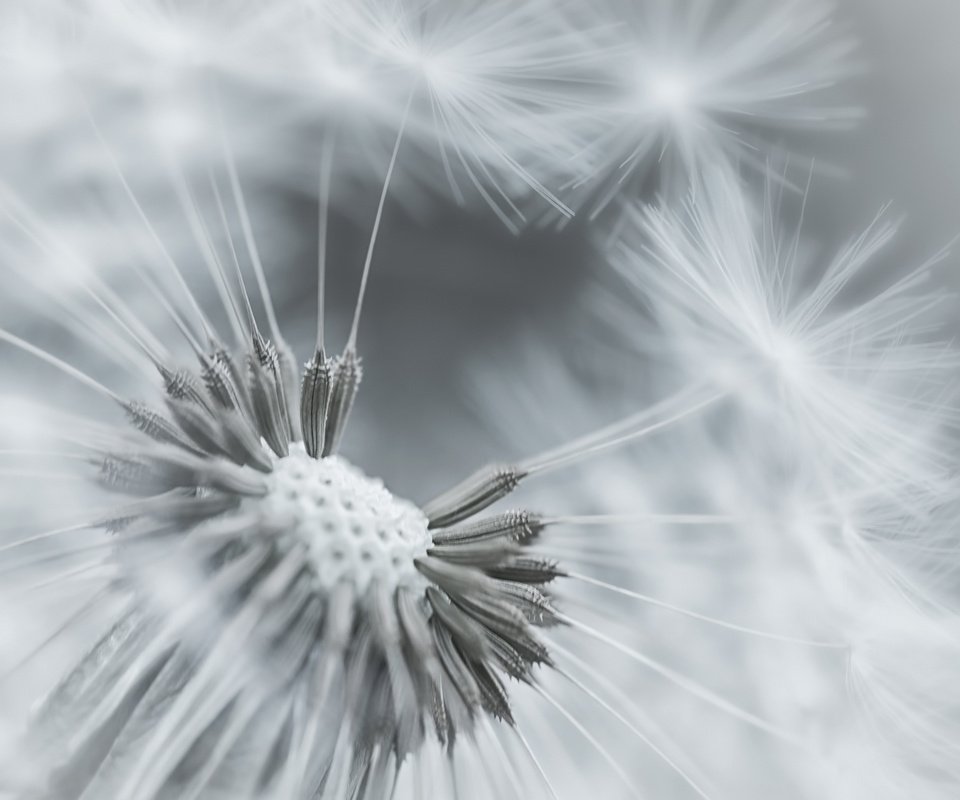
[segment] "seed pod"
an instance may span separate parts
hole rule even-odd
[[[333,371],[333,363],[326,358],[322,350],[317,350],[310,362],[305,365],[301,387],[300,410],[300,424],[306,453],[314,458],[319,458],[324,449],[324,445]]]
[[[426,505],[424,510],[428,517],[431,529],[447,527],[470,517],[511,493],[526,475],[525,471],[516,466],[504,465],[488,465]]]
[[[254,339],[254,351],[249,357],[250,391],[254,412],[261,434],[278,457],[285,457],[289,452],[290,434],[282,381],[279,371],[277,354],[271,343],[257,335]]]
[[[362,368],[360,360],[352,350],[347,350],[337,361],[330,391],[322,454],[326,456],[336,453],[347,423],[362,377]]]

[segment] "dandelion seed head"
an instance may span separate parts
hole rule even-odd
[[[576,110],[582,102],[571,88],[584,74],[583,64],[592,58],[582,49],[591,37],[566,23],[564,4],[534,0],[439,4],[428,0],[417,0],[396,4],[375,0],[319,5],[315,10],[324,38],[347,43],[352,60],[370,64],[378,76],[370,106],[375,115],[403,110],[403,97],[413,95],[407,138],[429,169],[420,173],[420,180],[431,176],[462,205],[470,195],[481,198],[509,227],[517,228],[527,212],[522,201],[537,193],[561,214],[571,213],[553,190],[577,165],[571,157],[577,146]]]
[[[741,180],[713,177],[712,163],[750,159],[774,136],[849,120],[826,92],[847,73],[848,43],[831,35],[832,5],[814,1],[611,0],[617,19],[591,27],[599,8],[558,0],[296,0],[48,2],[38,4],[70,29],[64,49],[0,24],[0,58],[14,64],[12,98],[38,95],[9,126],[34,210],[4,191],[4,212],[28,246],[0,243],[16,260],[8,305],[44,311],[54,324],[5,320],[0,340],[40,359],[14,379],[40,386],[37,401],[0,397],[7,523],[0,540],[0,603],[12,621],[0,629],[0,693],[25,732],[0,720],[0,795],[61,798],[310,798],[622,796],[747,797],[781,794],[852,798],[955,795],[913,791],[871,792],[879,753],[843,709],[849,688],[866,724],[889,732],[890,748],[935,783],[957,763],[956,623],[919,626],[912,578],[939,558],[937,579],[956,585],[955,512],[942,513],[944,459],[936,441],[950,401],[943,376],[957,361],[928,337],[925,270],[850,306],[844,293],[889,234],[874,227],[809,276],[807,251],[775,222],[780,208],[748,208]],[[362,374],[356,335],[364,290],[384,207],[449,189],[459,204],[475,192],[513,228],[526,219],[529,196],[538,193],[563,215],[572,211],[547,185],[644,179],[653,172],[695,190],[683,205],[627,210],[618,229],[617,266],[645,296],[650,324],[622,331],[645,356],[640,369],[605,337],[588,350],[589,385],[568,385],[579,355],[561,344],[554,376],[541,349],[517,369],[473,375],[472,400],[508,432],[505,450],[541,454],[484,468],[425,505],[407,501],[338,453]],[[302,371],[280,331],[306,328],[270,303],[268,274],[300,251],[242,195],[253,161],[274,186],[288,157],[294,184],[319,196],[318,344]],[[393,143],[349,340],[341,355],[330,355],[323,331],[328,207],[347,207]],[[60,154],[51,193],[28,148],[34,128],[68,152],[84,190],[61,192]],[[411,409],[425,430],[459,450],[472,444],[429,393]],[[395,446],[392,459],[413,473],[444,458]],[[539,510],[495,509],[520,484]],[[456,360],[411,351],[418,368],[452,370]],[[322,137],[320,170],[296,157],[295,139],[313,152]],[[585,338],[557,308],[550,330]],[[65,528],[20,530],[59,514],[71,516]],[[127,189],[120,204],[104,189],[104,173]],[[44,382],[50,367],[71,383],[69,393]],[[413,373],[397,370],[412,394],[423,387]],[[40,401],[67,404],[70,413],[45,413]],[[38,332],[49,353],[21,338]],[[158,196],[172,183],[179,206]]]
[[[602,69],[611,88],[606,110],[584,144],[582,158],[592,166],[594,176],[578,184],[579,196],[596,216],[628,187],[641,191],[653,185],[661,194],[682,195],[703,169],[720,162],[747,165],[762,172],[767,166],[758,154],[771,152],[771,140],[791,150],[803,145],[803,131],[849,128],[859,115],[836,96],[836,87],[851,75],[853,45],[832,23],[835,8],[828,0],[761,2],[754,0],[678,0],[637,3],[612,0],[609,5],[615,25],[606,48],[608,59]]]
[[[228,755],[251,746],[246,724],[264,725],[263,759],[281,747],[258,780],[276,796],[309,796],[320,785],[331,791],[342,782],[389,784],[403,760],[418,757],[430,738],[449,745],[493,720],[515,724],[506,681],[533,684],[534,670],[553,661],[537,630],[557,624],[548,585],[562,574],[554,562],[526,550],[542,528],[535,515],[520,511],[473,518],[513,489],[522,475],[515,467],[488,468],[421,508],[398,497],[335,453],[363,372],[353,351],[329,361],[319,354],[306,365],[299,393],[284,370],[290,358],[256,332],[246,352],[234,354],[220,344],[198,354],[198,368],[166,366],[150,349],[165,390],[165,411],[126,400],[64,362],[4,332],[4,338],[120,405],[130,427],[81,426],[72,445],[87,453],[77,461],[117,503],[76,528],[89,532],[84,547],[109,577],[101,591],[127,611],[47,699],[26,730],[26,751],[36,753],[54,795],[68,779],[94,793],[150,797],[174,788],[193,791],[217,781],[221,761],[227,779],[233,774]],[[132,691],[138,709],[108,750],[88,763],[71,742],[89,740]],[[190,669],[200,663],[150,736],[139,742],[137,715],[150,717],[157,696],[167,696],[164,675]],[[223,715],[234,718],[209,765],[186,770],[180,762],[203,744],[209,724]],[[81,702],[72,693],[80,675],[100,664],[116,665],[119,680],[88,684]],[[292,737],[284,713],[299,719]],[[80,712],[87,700],[96,708],[88,718]],[[57,734],[68,718],[69,742]],[[281,703],[276,719],[269,698]]]
[[[945,479],[948,456],[931,432],[950,423],[952,414],[943,399],[954,378],[956,358],[944,349],[941,327],[931,312],[944,298],[930,291],[926,275],[929,264],[922,264],[891,284],[873,291],[868,300],[850,306],[844,299],[849,286],[878,266],[881,253],[897,229],[880,215],[863,232],[834,254],[816,257],[802,247],[802,231],[784,224],[774,215],[776,184],[768,181],[764,204],[758,209],[736,188],[736,174],[722,166],[704,170],[698,189],[689,193],[680,210],[641,208],[615,248],[614,261],[625,277],[655,300],[665,346],[673,349],[692,371],[738,394],[759,420],[776,421],[781,433],[791,439],[799,429],[809,434],[799,445],[824,449],[853,472],[882,479],[882,486],[933,485]],[[913,406],[913,434],[904,436],[901,410]]]

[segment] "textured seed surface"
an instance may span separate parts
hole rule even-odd
[[[309,457],[301,444],[292,445],[288,456],[277,460],[269,479],[270,489],[265,497],[250,501],[247,507],[258,510],[266,526],[282,528],[290,546],[299,541],[308,544],[312,564],[320,587],[328,591],[341,581],[348,581],[361,594],[374,577],[393,588],[403,585],[420,585],[423,580],[414,566],[414,559],[424,555],[431,542],[425,515],[412,503],[394,496],[379,480],[371,478],[342,458],[335,456],[319,460]]]

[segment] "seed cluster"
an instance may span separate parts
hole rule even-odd
[[[306,366],[297,409],[289,348],[271,343],[253,328],[249,351],[240,359],[218,343],[200,355],[198,371],[157,364],[166,389],[166,413],[121,400],[137,432],[97,452],[100,482],[130,501],[102,521],[113,537],[113,562],[121,567],[115,589],[127,604],[124,616],[78,664],[37,713],[31,734],[39,746],[67,740],[49,787],[57,796],[194,797],[242,786],[280,797],[314,797],[319,790],[333,797],[387,796],[401,763],[432,735],[450,747],[484,715],[514,724],[505,680],[533,682],[535,666],[552,664],[535,628],[558,623],[546,586],[561,573],[555,564],[523,553],[543,527],[532,514],[512,511],[474,520],[475,515],[511,491],[524,474],[508,467],[485,468],[420,511],[335,454],[361,377],[360,362],[351,351],[329,360],[319,351]],[[156,551],[142,558],[142,548],[163,545],[177,572],[192,577],[191,590],[170,600],[170,579],[158,579]]]
[[[306,542],[312,567],[316,573],[318,591],[330,592],[341,582],[351,582],[362,595],[374,580],[396,587],[421,585],[423,581],[414,565],[414,559],[424,556],[431,542],[426,516],[411,503],[395,498],[379,481],[368,477],[339,456],[316,460],[308,457],[300,444],[293,444],[288,457],[278,461],[270,480],[270,490],[265,497],[246,501],[247,507],[260,513],[265,528],[282,528],[288,548]]]

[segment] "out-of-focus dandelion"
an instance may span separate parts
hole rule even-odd
[[[407,95],[410,107],[401,113],[413,151],[403,167],[423,181],[433,174],[433,186],[447,189],[460,204],[471,194],[478,194],[508,226],[515,227],[524,220],[523,206],[529,194],[539,195],[563,216],[572,214],[554,192],[563,179],[581,168],[573,157],[584,121],[584,100],[574,89],[596,57],[590,50],[593,26],[573,27],[564,13],[573,4],[551,0],[496,1],[485,3],[437,3],[430,0],[337,2],[326,0],[312,4],[317,27],[328,46],[317,51],[316,59],[337,59],[336,75],[345,75],[350,89],[374,94],[366,102],[380,108],[402,108]],[[363,73],[372,68],[380,73],[372,79]],[[384,76],[393,76],[394,83],[384,85]]]
[[[612,258],[620,274],[645,296],[660,326],[655,347],[678,359],[691,374],[736,392],[755,420],[773,420],[792,444],[806,449],[802,462],[821,466],[824,478],[833,479],[837,465],[852,491],[903,492],[944,487],[952,467],[943,432],[957,423],[953,406],[957,361],[944,331],[942,309],[947,296],[930,283],[930,271],[944,256],[943,252],[877,287],[876,268],[897,227],[880,215],[865,230],[831,257],[814,259],[803,245],[801,223],[791,227],[781,219],[778,185],[768,181],[765,201],[756,209],[737,188],[736,174],[722,168],[707,170],[697,189],[679,208],[637,206]],[[867,299],[852,299],[853,288],[871,293]]]
[[[890,277],[881,259],[897,228],[880,214],[863,232],[826,259],[802,237],[803,208],[795,225],[782,208],[785,180],[768,180],[761,200],[754,205],[740,189],[739,177],[722,167],[703,170],[688,198],[680,206],[636,207],[625,215],[611,258],[620,278],[637,292],[612,318],[638,359],[679,369],[736,397],[714,435],[729,449],[721,472],[705,483],[717,487],[720,508],[734,515],[750,509],[751,520],[738,523],[759,574],[773,576],[769,603],[792,603],[786,582],[793,575],[801,592],[794,601],[833,615],[850,642],[848,681],[840,685],[815,666],[820,698],[808,710],[824,746],[842,753],[824,769],[800,768],[803,784],[821,796],[864,797],[938,796],[956,786],[950,750],[955,737],[955,691],[944,682],[943,666],[957,646],[951,589],[944,594],[944,572],[951,575],[957,544],[952,512],[956,501],[955,454],[957,360],[942,311],[946,296],[930,278],[943,253]],[[730,476],[745,470],[753,496],[730,496]],[[895,655],[912,630],[922,667]],[[759,690],[765,702],[775,699],[776,687]],[[688,452],[707,453],[704,442]]]
[[[852,72],[853,41],[835,31],[833,4],[826,0],[781,2],[692,0],[653,0],[640,3],[613,1],[611,17],[621,25],[612,29],[607,80],[611,90],[580,157],[590,165],[589,177],[577,185],[578,206],[586,204],[595,216],[621,193],[633,200],[645,186],[681,196],[702,168],[717,162],[748,163],[764,171],[771,146],[788,144],[790,136],[803,131],[819,132],[850,126],[858,114],[830,91]]]

